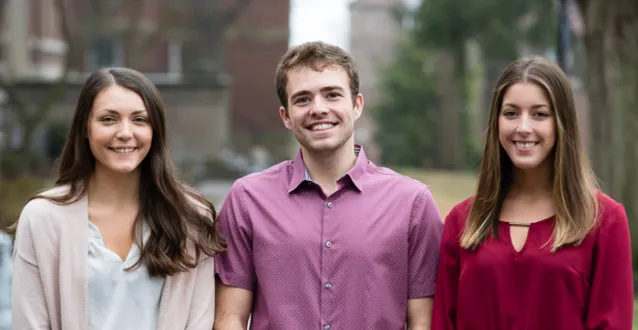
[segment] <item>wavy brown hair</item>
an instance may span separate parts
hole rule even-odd
[[[460,239],[460,245],[467,249],[475,249],[490,235],[496,235],[499,221],[500,211],[513,179],[513,164],[498,140],[498,120],[502,105],[503,96],[511,85],[521,82],[533,83],[544,91],[551,104],[551,110],[554,115],[557,138],[554,149],[549,157],[553,157],[552,179],[553,183],[553,202],[555,210],[555,223],[552,239],[552,253],[564,246],[580,244],[595,225],[598,214],[598,206],[596,194],[597,186],[596,180],[582,145],[572,89],[569,80],[558,66],[543,57],[533,57],[517,60],[505,69],[498,80],[493,96],[487,131],[486,143],[479,176],[477,189],[465,227]]]
[[[141,228],[143,218],[148,224],[150,234],[147,241],[143,244],[134,236],[137,244],[141,247],[141,254],[135,265],[128,269],[134,269],[144,262],[151,276],[170,276],[197,266],[203,254],[211,257],[226,249],[226,243],[215,228],[216,212],[214,206],[202,195],[179,180],[169,154],[166,133],[165,107],[159,91],[149,79],[135,70],[124,68],[106,68],[94,72],[88,77],[80,93],[71,125],[59,162],[59,174],[54,186],[70,187],[65,194],[56,197],[40,193],[31,198],[44,198],[56,204],[67,205],[77,201],[86,195],[89,180],[94,171],[96,161],[90,149],[87,137],[87,127],[94,100],[100,92],[113,85],[117,85],[137,93],[143,101],[148,114],[153,133],[152,143],[148,154],[140,165],[139,212],[134,225],[135,233]],[[186,248],[193,244],[195,255],[190,254]]]

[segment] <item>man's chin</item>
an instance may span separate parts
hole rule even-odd
[[[303,148],[309,152],[316,153],[330,153],[336,151],[341,148],[343,144],[336,143],[333,141],[326,140],[322,141],[314,141],[310,143],[306,143],[302,144]]]

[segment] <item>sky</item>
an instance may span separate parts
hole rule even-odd
[[[320,40],[334,44],[343,48],[349,51],[349,28],[350,24],[349,11],[349,3],[357,0],[291,0],[290,25],[291,30],[290,33],[289,45],[295,45],[309,41]],[[416,6],[422,0],[402,0],[410,7]]]
[[[292,46],[308,41],[319,40],[334,44],[348,50],[349,48],[349,13],[348,4],[353,0],[291,0],[290,25],[290,35],[289,44]]]

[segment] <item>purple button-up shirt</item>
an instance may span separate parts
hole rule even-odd
[[[249,175],[236,181],[221,209],[218,219],[219,228],[228,242],[228,251],[216,256],[216,272],[224,284],[253,291],[254,304],[250,329],[327,329],[331,330],[352,329],[405,329],[407,299],[433,296],[443,223],[429,189],[422,183],[373,164],[361,148],[356,164],[338,183],[338,191],[328,198],[317,185],[308,180],[300,151],[295,161],[286,161],[261,172]]]

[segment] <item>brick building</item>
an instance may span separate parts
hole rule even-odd
[[[160,88],[167,104],[170,146],[178,163],[202,163],[218,156],[223,149],[234,144],[232,136],[242,136],[246,132],[271,133],[283,128],[276,114],[279,106],[274,89],[274,72],[277,61],[287,48],[289,0],[252,0],[226,32],[225,71],[204,81],[192,82],[184,79],[183,66],[190,61],[189,54],[178,34],[167,36],[145,46],[142,52],[133,53],[131,44],[121,38],[130,21],[139,22],[142,29],[151,30],[158,26],[162,8],[158,6],[159,1],[147,0],[141,10],[142,15],[133,18],[134,13],[119,10],[109,21],[113,21],[113,29],[91,37],[73,62],[68,81],[68,90],[77,94],[77,89],[88,72],[103,66],[128,66],[144,72]],[[3,47],[0,56],[0,72],[11,80],[22,95],[38,95],[47,90],[62,72],[64,56],[68,48],[60,27],[60,20],[54,0],[5,0],[2,34]],[[73,37],[88,29],[82,20],[87,18],[87,2],[80,0],[67,0],[66,18]],[[53,108],[50,119],[64,122],[69,120],[74,104],[73,97],[65,94]],[[5,131],[5,141],[12,143],[13,130],[11,109],[0,109],[0,132]],[[230,86],[227,79],[221,79],[230,75]]]
[[[233,145],[241,151],[248,152],[255,146],[265,147],[272,153],[274,158],[284,158],[288,149],[289,133],[280,120],[277,110],[280,106],[275,87],[275,72],[277,63],[289,47],[289,26],[290,0],[253,0],[241,14],[228,32],[226,52],[228,72],[232,80],[232,88],[230,92],[230,118],[232,125],[232,135]]]

